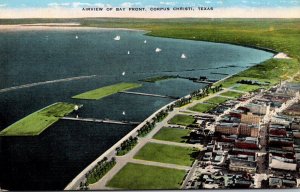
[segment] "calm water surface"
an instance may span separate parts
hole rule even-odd
[[[172,101],[170,99],[123,94],[116,94],[97,101],[84,101],[71,99],[72,96],[82,92],[123,81],[134,82],[147,77],[163,75],[179,75],[193,77],[206,76],[212,79],[220,79],[226,76],[212,73],[216,72],[230,74],[236,73],[271,57],[271,53],[259,50],[231,45],[150,37],[144,36],[142,32],[106,30],[50,30],[46,31],[0,32],[0,89],[32,83],[86,75],[97,75],[93,78],[49,84],[0,93],[0,131],[25,116],[41,108],[58,101],[72,102],[85,105],[79,110],[79,115],[83,117],[107,118],[121,120],[142,121],[157,109]],[[63,120],[50,127],[40,135],[35,137],[0,137],[0,187],[12,190],[61,190],[83,169],[90,163],[127,133],[135,127],[81,122],[74,122]],[[180,97],[186,95],[193,90],[203,87],[205,85],[182,79],[172,79],[154,83],[143,83],[143,87],[134,90],[141,92],[176,96]],[[117,35],[121,36],[120,42],[112,39]],[[186,55],[187,59],[180,59],[182,52]],[[155,52],[156,47],[163,50],[159,53]],[[122,115],[124,110],[127,115]],[[143,40],[147,40],[146,45]]]

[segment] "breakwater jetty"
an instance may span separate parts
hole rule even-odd
[[[114,124],[125,125],[138,125],[141,123],[139,122],[127,121],[123,121],[107,119],[101,119],[91,118],[87,118],[77,117],[79,118],[71,117],[64,117],[60,119],[64,120],[79,121],[91,122],[100,123]]]
[[[220,80],[211,80],[209,79],[205,76],[201,76],[198,78],[193,77],[177,76],[177,78],[186,79],[190,80],[194,82],[199,83],[212,84],[218,81]]]
[[[80,76],[67,78],[54,80],[39,82],[27,84],[16,86],[11,87],[7,88],[0,89],[0,93],[2,93],[15,90],[24,88],[28,88],[41,85],[56,83],[60,82],[64,82],[76,80],[86,79],[96,77],[96,75],[91,75],[89,76]]]
[[[164,95],[155,94],[147,93],[136,92],[126,91],[120,91],[119,93],[131,94],[145,96],[158,97],[163,98],[178,99],[179,99],[179,97]]]

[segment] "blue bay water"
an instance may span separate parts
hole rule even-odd
[[[0,32],[0,89],[33,83],[79,76],[97,75],[93,78],[42,85],[0,93],[0,130],[29,114],[52,103],[60,101],[77,103],[84,105],[79,111],[79,116],[103,119],[106,118],[120,120],[142,121],[159,108],[172,101],[171,99],[141,96],[119,93],[97,101],[76,100],[71,97],[82,92],[108,85],[125,81],[143,83],[143,87],[138,88],[133,91],[181,97],[196,89],[203,87],[205,85],[182,79],[171,79],[153,83],[145,83],[138,81],[144,78],[163,75],[178,75],[192,77],[206,76],[212,79],[220,79],[226,77],[216,73],[234,74],[271,57],[272,53],[245,47],[223,44],[195,41],[169,39],[145,36],[142,32],[132,31],[100,30],[59,30]],[[64,121],[58,122],[36,137],[0,137],[0,186],[5,189],[16,190],[61,190],[83,169],[90,163],[127,133],[135,127],[127,126]],[[120,35],[120,41],[112,40],[116,35]],[[180,59],[182,53],[186,55],[186,59]],[[162,52],[156,53],[155,48],[160,48]],[[122,115],[124,110],[127,115]]]

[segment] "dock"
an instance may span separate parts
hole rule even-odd
[[[57,83],[61,82],[65,82],[77,80],[87,79],[96,77],[96,75],[91,75],[89,76],[82,76],[72,77],[61,79],[52,80],[40,82],[38,82],[27,84],[16,86],[0,89],[0,93],[2,93],[6,92],[20,89],[33,87],[43,85]]]
[[[201,83],[208,84],[212,84],[218,81],[216,80],[195,80],[192,82]]]
[[[209,73],[212,74],[216,74],[223,75],[227,76],[231,74],[226,73],[214,72]]]
[[[219,80],[211,80],[204,76],[202,78],[200,77],[201,78],[189,77],[181,76],[177,76],[177,78],[185,79],[190,80],[196,83],[212,84],[218,81]]]
[[[120,93],[131,94],[145,96],[157,97],[164,98],[177,99],[175,100],[179,99],[179,97],[164,95],[155,94],[145,93],[139,92],[123,91],[118,92]]]
[[[101,119],[91,118],[87,118],[77,117],[79,118],[71,117],[62,117],[61,119],[65,120],[80,121],[88,122],[103,123],[111,124],[128,125],[138,125],[141,123],[139,122],[127,121],[123,121],[107,119]]]

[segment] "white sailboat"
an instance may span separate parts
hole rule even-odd
[[[120,40],[120,36],[117,36],[113,39],[117,41]]]
[[[122,74],[124,77],[126,73],[124,72],[126,71],[122,72]]]
[[[155,51],[156,52],[161,52],[161,49],[160,48],[156,48]]]
[[[78,39],[79,38],[76,34],[75,38]]]
[[[181,56],[182,59],[185,59],[186,57],[185,53],[184,55],[183,53]]]
[[[127,53],[129,56],[130,52],[130,51],[128,51]]]
[[[145,45],[147,42],[147,40],[144,40]]]
[[[123,110],[122,115],[126,115],[126,112],[124,111]]]

